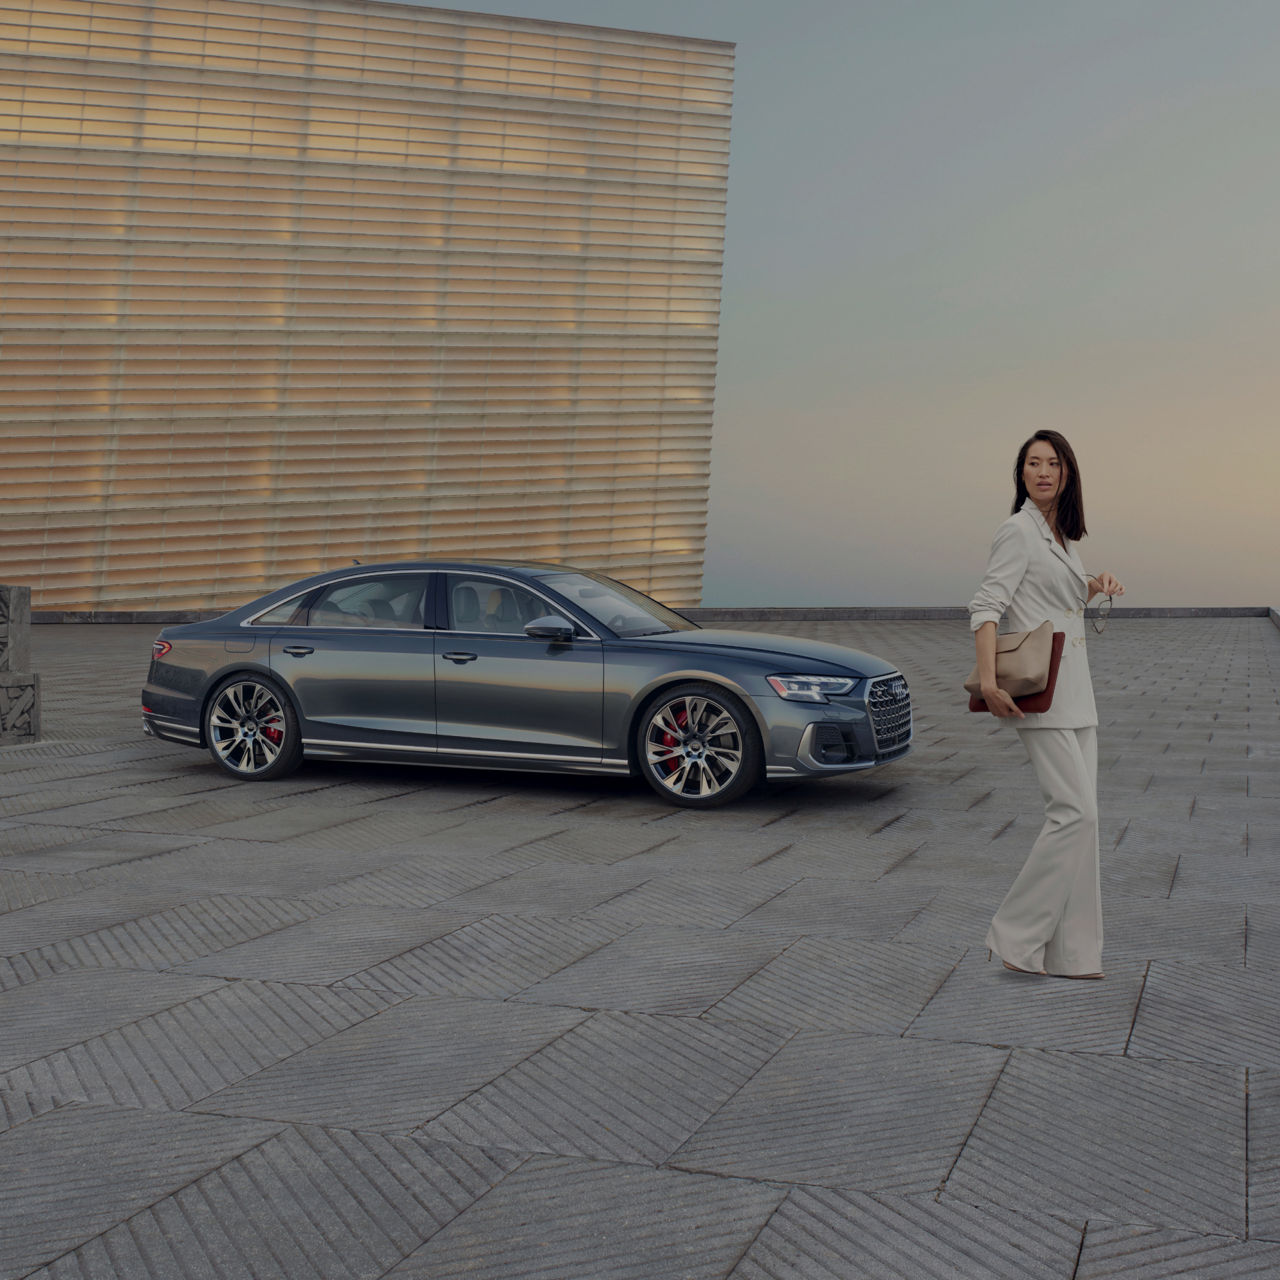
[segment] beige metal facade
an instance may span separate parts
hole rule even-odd
[[[704,540],[727,170],[732,48],[718,43],[357,0],[0,0],[0,581],[31,583],[36,610],[221,608],[326,566],[427,554],[517,556],[598,566],[675,604],[698,602]]]

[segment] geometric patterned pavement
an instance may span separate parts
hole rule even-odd
[[[1098,985],[1018,977],[987,961],[981,936],[1039,826],[1039,795],[1015,735],[964,711],[957,684],[971,663],[970,634],[961,622],[772,622],[744,627],[804,634],[881,653],[905,669],[917,703],[916,752],[897,766],[837,782],[776,784],[723,811],[672,811],[632,781],[312,763],[280,784],[234,784],[199,753],[141,738],[136,705],[154,627],[35,627],[33,661],[43,678],[46,740],[0,754],[0,1278],[184,1277],[774,1280],[1273,1277],[1280,1274],[1280,636],[1268,619],[1115,620],[1089,647],[1098,696],[1107,982]]]

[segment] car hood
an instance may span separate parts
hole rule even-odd
[[[747,654],[776,661],[778,674],[826,674],[820,671],[807,671],[802,668],[816,664],[864,677],[882,676],[897,671],[896,667],[880,658],[862,651],[801,637],[714,629],[698,629],[667,633],[638,639],[633,642],[673,649],[688,648]]]

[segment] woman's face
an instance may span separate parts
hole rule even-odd
[[[1034,440],[1029,448],[1023,464],[1022,477],[1027,491],[1036,505],[1043,508],[1050,506],[1056,501],[1066,482],[1066,466],[1060,460],[1053,446],[1046,441]]]

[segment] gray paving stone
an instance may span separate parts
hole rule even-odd
[[[586,1156],[632,1163],[661,1164],[786,1042],[786,1034],[759,1027],[716,1025],[695,1019],[610,1014],[597,1014],[437,1117],[422,1130],[427,1136],[480,1147]]]
[[[1248,1073],[1249,1091],[1249,1165],[1249,1232],[1252,1237],[1280,1242],[1280,1072],[1273,1070],[1252,1070]]]
[[[571,916],[589,910],[643,882],[647,877],[645,872],[624,867],[547,863],[543,862],[463,892],[443,901],[448,910],[474,911],[478,915],[489,913]]]
[[[475,919],[471,914],[378,906],[356,905],[329,910],[322,917],[283,927],[265,936],[224,949],[211,956],[174,967],[177,972],[214,974],[234,978],[256,977],[282,982],[330,984],[469,924]]]
[[[1178,1276],[1201,1280],[1273,1280],[1280,1272],[1280,1245],[1244,1241],[1230,1237],[1198,1234],[1146,1226],[1091,1223],[1085,1236],[1075,1280],[1175,1280]]]
[[[801,1032],[669,1160],[674,1167],[751,1178],[910,1194],[933,1192],[943,1183],[1008,1056],[1003,1050],[971,1045],[940,1045],[894,1038]]]
[[[795,883],[795,878],[768,866],[734,875],[717,874],[689,870],[655,874],[643,883],[609,899],[590,914],[595,916],[629,922],[674,925],[723,927],[733,923]]]
[[[891,655],[907,672],[917,698],[917,747],[909,758],[875,774],[833,783],[774,783],[736,810],[675,813],[635,782],[313,762],[284,782],[246,787],[222,776],[203,753],[138,738],[135,701],[154,627],[37,628],[51,742],[1,752],[0,849],[1,932],[63,905],[105,903],[111,911],[0,962],[0,990],[45,989],[57,1047],[0,1075],[0,1128],[13,1138],[82,1097],[158,1114],[251,1097],[308,1122],[196,1176],[44,1265],[49,1280],[136,1276],[378,1276],[421,1249],[407,1274],[570,1274],[577,1256],[586,1275],[724,1275],[738,1262],[778,1276],[967,1274],[966,1239],[986,1228],[988,1274],[1052,1256],[1057,1230],[1044,1208],[1061,1205],[1074,1229],[1090,1215],[1080,1274],[1271,1274],[1278,1232],[1275,1068],[1132,1056],[1146,1051],[1262,1060],[1280,951],[1280,783],[1280,633],[1267,619],[1116,620],[1090,651],[1098,690],[1107,983],[1047,999],[1037,983],[1007,988],[975,961],[988,920],[1040,827],[1038,791],[1017,736],[967,714],[954,685],[972,647],[965,624],[782,622],[781,628]],[[978,1078],[955,1054],[1001,1049],[921,1037],[950,1018],[945,1034],[1065,1044],[1070,1053],[1017,1049],[1012,1056],[1067,1065],[961,1107],[883,1061],[870,1071],[855,1052],[833,1052],[773,1109],[763,1104],[772,1073],[811,1036],[919,1056],[955,1089]],[[352,927],[334,937],[363,967],[329,987],[260,981],[270,965],[323,981],[345,966],[305,941],[324,921],[453,910],[452,898],[492,892],[460,914],[495,913],[394,955]],[[741,1180],[627,1166],[639,1182],[609,1182],[618,1167],[575,1156],[537,1166],[586,1171],[561,1208],[562,1173],[525,1183],[518,1145],[606,1152],[652,1162],[696,1124],[750,1172]],[[734,1249],[691,1256],[668,1225],[702,1222],[682,1188],[769,1190],[770,1204],[728,1225]],[[849,1184],[794,1186],[786,1209],[764,1225],[783,1190],[753,1168],[778,1148],[784,1158],[926,1188],[908,1198]],[[248,974],[171,1005],[141,999],[163,966],[216,967],[219,957]],[[465,1137],[511,1143],[506,1153],[460,1141],[416,1155],[373,1129],[405,1130],[447,1114]],[[1117,1038],[1119,978],[1152,962],[1156,983],[1126,1058]],[[888,954],[971,954],[899,1038],[930,962],[883,967]],[[64,970],[106,974],[109,1017],[78,987],[61,996],[45,980]],[[751,1036],[793,1037],[727,1098],[752,1063]],[[1113,1223],[1154,1222],[1167,1238],[1104,1239]],[[397,1014],[416,993],[447,995],[430,1018]],[[1216,976],[1168,987],[1161,972],[1232,971],[1222,997]],[[749,901],[770,876],[803,881],[771,900]],[[555,990],[599,1015],[537,1006]],[[442,1161],[461,1184],[437,1201],[432,1190]],[[529,1015],[558,1020],[534,1036],[509,1025]],[[200,835],[223,822],[255,839]],[[317,805],[347,820],[315,828]],[[824,1022],[882,1030],[824,1033]],[[791,1218],[803,1197],[827,1201]],[[730,1034],[748,1049],[715,1049]]]
[[[492,1188],[522,1158],[500,1153],[457,1150],[417,1139],[307,1128],[287,1129],[129,1218],[33,1275],[32,1280],[81,1280],[108,1275],[174,1280],[178,1277],[334,1280],[381,1275]]]
[[[254,981],[230,983],[28,1062],[0,1077],[0,1085],[9,1091],[154,1109],[180,1109],[391,1007],[405,997],[393,993],[271,984]]]
[[[870,940],[888,940],[905,927],[934,897],[938,887],[910,885],[891,888],[883,885],[846,884],[825,879],[811,878],[801,881],[746,915],[734,927],[735,931],[765,932],[791,938],[818,933],[838,934]]]
[[[945,1198],[1079,1217],[1179,1226],[1202,1233],[1245,1234],[1245,1109],[1243,1069],[1191,1063],[1147,1062],[1120,1058],[1015,1049],[946,1184]]]
[[[1105,962],[1144,960],[1172,960],[1209,965],[1218,968],[1241,968],[1245,962],[1246,912],[1244,905],[1233,902],[1181,902],[1108,894],[1104,895]]]
[[[42,1115],[0,1136],[0,1276],[21,1277],[38,1265],[94,1237],[204,1173],[269,1138],[279,1126],[219,1117],[153,1113],[73,1103]]]
[[[629,924],[586,918],[560,920],[550,917],[493,916],[465,925],[446,936],[349,977],[347,984],[414,993],[505,999],[604,946],[631,929]]]
[[[22,853],[4,857],[3,867],[31,871],[74,873],[115,866],[141,858],[147,858],[189,847],[196,842],[193,837],[148,833],[130,833],[71,827],[34,828],[29,826],[26,831],[43,833],[53,838],[49,843]],[[0,851],[6,852],[4,835],[0,833]]]
[[[631,827],[610,823],[580,821],[576,826],[550,835],[528,840],[510,849],[508,853],[528,866],[546,862],[566,862],[599,865],[614,864],[641,853],[656,850],[678,837],[673,833],[662,834],[653,826],[638,825]]]
[[[994,898],[989,890],[974,889],[966,885],[962,888],[949,888],[941,891],[893,936],[893,941],[931,946],[950,945],[966,950],[981,944],[1000,899]]]
[[[522,1005],[475,1002],[417,995],[196,1104],[196,1110],[391,1133],[408,1133],[538,1050],[582,1020],[581,1012]]]
[[[696,840],[667,840],[651,849],[630,856],[620,864],[627,869],[652,874],[664,874],[672,872],[700,872],[706,874],[731,874],[759,868],[774,869],[777,859],[789,846],[790,842],[771,827],[762,832],[700,833]]]
[[[1280,972],[1280,906],[1272,904],[1251,905],[1247,909],[1247,934],[1246,963],[1248,967],[1274,973]]]
[[[730,1280],[892,1280],[1073,1280],[1083,1224],[1042,1214],[1020,1214],[999,1207],[938,1204],[930,1197],[891,1197],[816,1187],[792,1189],[733,1272]]]
[[[1250,856],[1188,853],[1181,856],[1170,896],[1173,901],[1229,901],[1280,905],[1280,860]]]
[[[1005,970],[997,956],[988,961],[986,951],[972,950],[939,987],[905,1033],[911,1037],[1013,1046],[1027,1046],[1119,1055],[1125,1051],[1146,972],[1145,964],[1108,964],[1106,981],[1088,982],[1015,974]]]
[[[6,1030],[0,1045],[0,1070],[8,1070],[127,1023],[198,996],[221,985],[217,979],[161,974],[136,974],[122,984],[117,975],[102,971],[85,971],[47,977],[0,994],[0,1019]]]
[[[103,967],[166,968],[206,955],[323,913],[324,909],[290,900],[217,896],[193,898],[174,907],[130,919],[122,923],[32,949],[20,956],[36,973],[52,973],[74,968]]]
[[[1179,1059],[1258,1066],[1280,1067],[1280,992],[1271,973],[1157,962],[1151,965],[1127,1052],[1132,1057]]]
[[[465,1275],[470,1280],[649,1280],[666,1277],[688,1280],[718,1280],[734,1265],[783,1196],[783,1189],[734,1179],[701,1177],[679,1172],[536,1156],[389,1273],[398,1280],[426,1280]]]
[[[709,1009],[707,1017],[755,1022],[779,1027],[894,1034],[903,1033],[946,979],[962,954],[960,949],[934,948],[896,943],[869,943],[836,938],[803,938]]]
[[[35,873],[9,878],[0,873],[9,903],[8,912],[0,923],[0,946],[7,954],[14,955],[124,924],[132,920],[182,905],[185,895],[180,890],[160,889],[123,890],[88,886],[83,879],[64,876],[41,876]]]
[[[70,897],[94,886],[94,877],[60,873],[43,867],[31,869],[14,867],[15,859],[7,859],[0,869],[0,913],[12,913],[37,904]]]
[[[610,1009],[690,1016],[700,1014],[775,957],[785,945],[771,939],[712,930],[695,930],[646,925],[638,928],[519,993],[520,1001],[595,1009]]]
[[[389,906],[430,907],[473,889],[503,879],[522,865],[504,853],[473,858],[416,854],[400,859],[378,870],[336,881],[307,893],[308,900],[331,906],[365,903]]]

